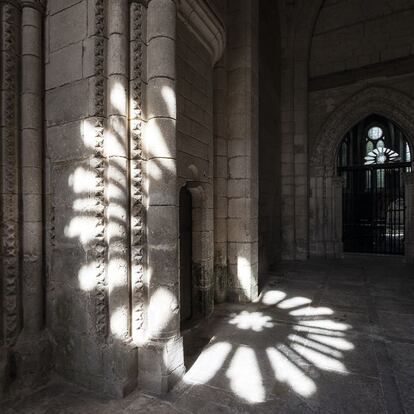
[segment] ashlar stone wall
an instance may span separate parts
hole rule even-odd
[[[259,43],[259,158],[258,162],[259,176],[259,272],[265,272],[280,258],[281,252],[281,142],[281,119],[280,114],[281,82],[281,45],[278,9],[275,6],[273,1],[263,0],[260,3],[259,26],[260,30]]]
[[[177,124],[178,187],[187,186],[192,194],[193,204],[193,288],[192,294],[194,307],[192,314],[207,317],[213,309],[213,259],[214,255],[213,236],[213,92],[213,64],[211,55],[183,22],[179,21],[177,28]]]
[[[335,161],[336,147],[345,131],[340,128],[346,121],[337,120],[337,136],[331,131],[335,141],[331,147],[326,147],[325,159],[334,160],[327,165],[315,164],[315,159],[322,159],[316,152],[321,151],[321,137],[334,116],[353,99],[357,103],[366,107],[350,108],[347,115],[358,114],[355,123],[367,116],[374,110],[398,123],[394,116],[398,115],[398,103],[391,104],[387,101],[401,92],[408,98],[413,97],[414,83],[414,50],[412,44],[413,35],[414,3],[410,1],[382,2],[365,1],[360,2],[348,1],[331,2],[325,1],[316,21],[312,37],[309,80],[308,109],[308,139],[310,151],[310,254],[320,256],[337,256],[342,254],[341,239],[341,195],[342,183],[336,178]],[[370,90],[374,91],[371,100],[363,101],[364,94],[368,95]],[[394,105],[396,110],[389,110]]]
[[[403,58],[413,55],[414,51],[414,28],[412,23],[414,19],[414,0],[398,0],[390,2],[385,0],[350,0],[330,1],[326,0],[321,10],[313,33],[310,63],[310,76],[314,77],[336,72],[358,68],[363,66],[385,62],[392,59]]]
[[[47,270],[47,322],[53,339],[56,371],[65,377],[84,386],[111,394],[122,395],[136,385],[136,349],[128,344],[129,328],[123,308],[129,301],[129,287],[125,285],[128,272],[128,251],[122,246],[128,244],[127,234],[128,230],[127,204],[128,182],[123,179],[127,176],[126,91],[123,87],[127,82],[126,74],[127,36],[125,32],[128,8],[116,1],[107,5],[101,0],[66,1],[52,0],[48,2],[45,43],[46,171],[48,237]],[[112,14],[119,15],[119,21],[106,18]],[[118,216],[115,223],[114,214]]]

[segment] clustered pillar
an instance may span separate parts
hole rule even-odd
[[[0,232],[2,240],[0,258],[1,283],[0,312],[1,317],[0,352],[0,395],[6,384],[9,388],[13,378],[26,383],[45,381],[50,364],[48,341],[44,334],[44,303],[43,224],[43,71],[42,41],[43,37],[43,2],[35,1],[24,1],[21,5],[11,1],[0,1],[1,11],[1,27],[3,43],[1,56],[2,64],[2,80],[1,141],[1,196],[0,203],[2,210]]]
[[[46,363],[46,357],[49,349],[47,338],[43,335],[44,321],[44,301],[43,230],[43,128],[43,81],[42,30],[43,11],[36,2],[24,2],[22,10],[22,50],[21,135],[22,231],[22,290],[23,312],[23,330],[19,340],[19,356],[21,360],[22,377],[29,373],[33,374],[36,381],[41,376],[46,376],[51,363]]]
[[[148,5],[147,16],[147,39],[148,43],[147,58],[148,81],[147,92],[147,112],[148,122],[145,143],[145,150],[147,159],[148,205],[147,220],[148,232],[147,236],[148,260],[148,307],[147,342],[139,351],[139,376],[141,386],[154,392],[163,393],[181,376],[184,370],[182,341],[180,335],[179,295],[178,276],[178,204],[177,181],[176,136],[176,116],[177,118],[175,57],[176,51],[176,3],[172,0],[151,0]]]
[[[408,263],[414,263],[414,172],[410,172],[405,174],[405,185],[406,207],[406,218],[405,253],[405,258]]]

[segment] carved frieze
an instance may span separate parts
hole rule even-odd
[[[144,6],[138,2],[133,2],[131,6],[131,68],[130,91],[131,100],[130,117],[130,140],[131,204],[131,271],[132,293],[132,333],[134,338],[138,340],[142,334],[144,319],[144,218],[143,193],[143,158],[142,143],[143,113],[142,109],[144,81],[143,77],[144,51],[144,43],[143,22],[145,10]]]
[[[95,81],[94,100],[95,116],[93,120],[95,136],[94,154],[91,165],[95,174],[95,192],[94,196],[95,202],[95,217],[96,223],[94,239],[94,244],[92,248],[92,254],[96,268],[96,329],[99,336],[106,336],[107,332],[107,294],[106,277],[105,272],[106,268],[107,248],[105,236],[105,213],[106,209],[105,190],[105,183],[106,161],[104,151],[105,106],[105,71],[104,67],[105,61],[105,0],[95,0],[95,42],[94,53]]]
[[[3,18],[1,27],[3,43],[1,56],[2,62],[2,107],[1,112],[2,120],[1,149],[3,154],[1,199],[2,211],[2,240],[3,270],[4,274],[3,281],[3,288],[4,334],[6,343],[10,346],[15,343],[20,329],[19,278],[19,209],[18,195],[19,189],[18,164],[18,103],[17,99],[18,93],[18,31],[20,18],[18,9],[12,3],[2,3],[2,10]]]

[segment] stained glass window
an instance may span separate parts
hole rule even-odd
[[[376,140],[380,139],[383,135],[383,130],[378,126],[373,126],[375,127],[371,127],[368,131],[368,138],[372,140]]]

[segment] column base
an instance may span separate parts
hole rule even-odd
[[[0,347],[0,400],[1,400],[5,393],[9,384],[10,373],[9,366],[9,354],[8,350],[4,347]]]
[[[25,335],[24,331],[19,338],[17,343],[12,352],[16,372],[15,373],[17,383],[32,387],[42,385],[48,381],[50,372],[52,368],[52,357],[51,359],[52,350],[49,341],[44,332],[38,335]]]
[[[405,263],[410,264],[414,263],[414,243],[406,242],[405,245],[405,255],[404,259]]]
[[[166,341],[157,341],[150,342],[142,346],[138,351],[138,385],[141,390],[146,391],[152,394],[161,395],[167,393],[183,376],[185,372],[184,359],[183,339],[180,337]]]

